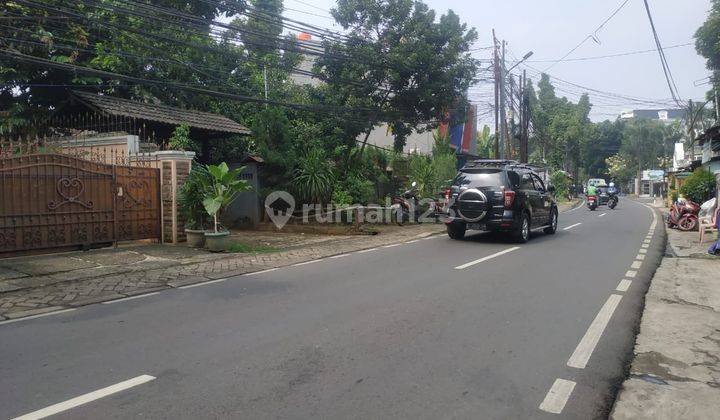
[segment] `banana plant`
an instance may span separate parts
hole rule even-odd
[[[227,163],[223,162],[218,165],[208,165],[207,168],[212,178],[211,184],[205,194],[203,205],[207,213],[213,218],[214,224],[214,231],[218,234],[218,219],[223,210],[233,201],[237,194],[252,189],[246,180],[240,179],[240,175],[244,167],[230,170]]]

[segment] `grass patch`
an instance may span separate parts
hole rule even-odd
[[[275,247],[263,245],[259,245],[249,244],[241,242],[234,242],[229,245],[228,250],[229,252],[238,253],[268,253],[277,252],[281,250]]]

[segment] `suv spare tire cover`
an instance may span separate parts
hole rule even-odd
[[[458,215],[464,220],[468,222],[477,222],[483,219],[487,213],[488,205],[488,201],[486,195],[481,191],[475,188],[472,188],[461,191],[456,200],[456,204]]]

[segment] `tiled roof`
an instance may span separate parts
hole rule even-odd
[[[175,125],[186,123],[191,127],[221,132],[244,134],[252,134],[249,129],[224,116],[216,114],[191,110],[186,110],[163,105],[155,105],[104,95],[80,91],[73,91],[73,95],[86,104],[104,113],[112,115],[141,119]]]

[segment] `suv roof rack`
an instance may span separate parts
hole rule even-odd
[[[490,166],[499,166],[512,165],[519,164],[519,162],[512,160],[488,159],[478,159],[476,160],[468,161],[463,168],[472,168]]]

